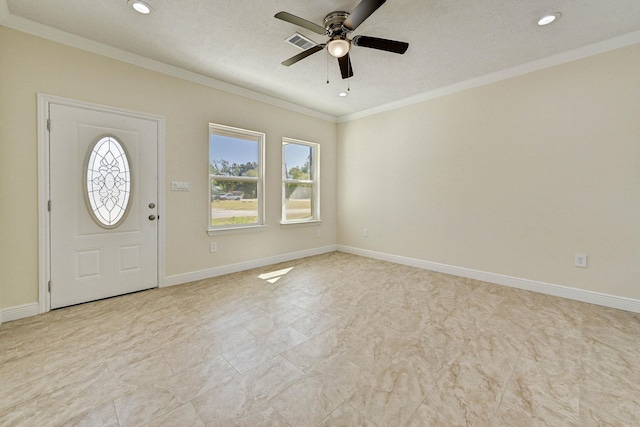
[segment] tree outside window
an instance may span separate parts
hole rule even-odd
[[[265,135],[262,133],[220,125],[210,124],[209,141],[210,212],[209,230],[212,230],[263,224],[263,178],[262,163]]]
[[[319,144],[283,138],[283,186],[282,223],[305,222],[319,220],[319,182],[318,178],[319,164]]]

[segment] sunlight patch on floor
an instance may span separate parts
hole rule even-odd
[[[260,279],[265,280],[270,283],[275,283],[282,277],[291,271],[294,267],[290,267],[290,268],[283,269],[267,273],[262,274],[258,276]]]

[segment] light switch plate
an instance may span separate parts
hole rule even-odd
[[[174,191],[186,191],[186,192],[190,191],[190,183],[188,182],[183,182],[173,181],[172,183],[171,190]]]

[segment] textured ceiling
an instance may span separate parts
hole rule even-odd
[[[274,18],[277,12],[286,11],[321,25],[325,15],[336,10],[352,11],[360,0],[146,0],[155,9],[151,15],[145,16],[135,13],[125,0],[0,0],[0,9],[8,5],[9,18],[31,21],[228,83],[337,117],[364,111],[471,79],[640,30],[640,0],[389,0],[353,33],[410,42],[410,46],[405,56],[359,47],[352,47],[351,58],[355,75],[349,82],[351,94],[343,99],[336,95],[347,88],[347,81],[341,79],[337,62],[333,57],[329,62],[325,49],[287,68],[279,63],[301,51],[284,41],[296,31],[319,43],[327,41],[322,36]],[[561,11],[562,19],[546,27],[538,27],[534,22],[544,12]]]

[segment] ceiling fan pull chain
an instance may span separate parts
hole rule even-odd
[[[327,50],[327,56],[326,54],[327,62],[327,79],[326,83],[329,84],[329,54]]]
[[[361,0],[351,14],[344,11],[334,11],[325,16],[323,21],[324,27],[286,12],[280,12],[275,15],[276,18],[328,37],[328,41],[323,44],[317,44],[282,62],[283,66],[290,66],[326,48],[328,53],[327,58],[327,84],[329,84],[329,55],[338,59],[342,79],[348,79],[353,76],[353,69],[350,61],[349,52],[352,46],[357,46],[386,51],[398,54],[404,54],[408,48],[409,43],[372,37],[357,35],[349,40],[348,35],[367,19],[387,1],[385,0]]]

